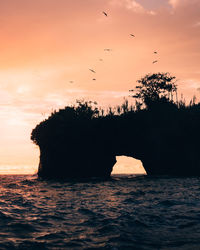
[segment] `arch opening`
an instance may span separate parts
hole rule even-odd
[[[122,156],[116,156],[116,159],[117,161],[113,168],[111,175],[116,174],[146,174],[146,172],[141,161],[136,159],[132,157]]]

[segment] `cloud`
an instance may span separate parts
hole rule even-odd
[[[169,0],[169,4],[173,7],[175,8],[178,4],[180,1],[178,0]]]
[[[200,81],[196,79],[187,79],[179,81],[178,82],[178,95],[180,100],[181,94],[183,94],[183,96],[186,100],[187,105],[190,101],[194,96],[194,95],[197,96],[197,97],[199,101],[200,87]]]
[[[183,80],[178,84],[180,84],[179,86],[183,89],[190,90],[194,91],[195,90],[200,86],[200,82],[198,80],[194,79],[185,79],[187,80]]]
[[[169,4],[174,8],[176,8],[188,5],[192,5],[199,4],[199,0],[169,0]]]
[[[196,22],[193,26],[194,27],[200,27],[200,21]]]
[[[128,10],[132,11],[136,13],[142,13],[142,14],[144,13],[152,15],[155,15],[155,12],[151,10],[150,11],[146,9],[140,4],[137,1],[133,0],[111,0],[110,4],[116,6],[120,7],[124,7]]]
[[[124,3],[127,9],[133,10],[133,11],[141,13],[145,11],[144,10],[143,6],[136,2],[137,1],[129,0],[124,0]]]

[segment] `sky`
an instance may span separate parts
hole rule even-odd
[[[194,95],[200,100],[200,0],[194,0],[70,0],[8,0],[0,2],[0,123],[0,174],[13,173],[36,173],[39,159],[39,150],[30,140],[31,130],[54,110],[74,103],[76,99],[82,98],[97,101],[99,105],[104,107],[121,103],[125,97],[130,99],[128,90],[136,87],[136,81],[147,73],[168,72],[177,77],[178,81],[179,96],[183,94],[188,101]],[[135,161],[127,165],[128,160],[123,159],[118,161],[118,171],[131,171],[129,166],[133,164],[133,171],[142,172],[142,166]],[[92,73],[89,69],[94,69],[97,73]],[[153,65],[154,59],[159,61]],[[108,13],[107,18],[102,12]],[[105,51],[106,47],[112,51]],[[159,54],[153,54],[155,50]],[[129,36],[134,33],[135,37]]]

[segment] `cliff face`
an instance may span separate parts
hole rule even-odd
[[[84,150],[79,150],[79,148],[73,147],[74,151],[72,151],[72,148],[68,150],[68,148],[64,145],[60,144],[57,148],[54,147],[40,148],[40,161],[39,165],[38,174],[40,177],[55,178],[80,178],[101,177],[106,178],[110,176],[113,167],[116,162],[116,159],[114,155],[109,154],[105,151],[94,150],[86,149],[90,151],[90,154]],[[80,145],[76,146],[79,147]]]
[[[144,154],[141,158],[144,167],[148,175],[164,175],[185,176],[200,176],[200,166],[199,147],[193,143],[192,138],[188,138],[184,135],[180,138],[174,134],[166,135],[164,133],[162,139],[158,138],[152,139],[148,141],[150,148],[146,150]],[[166,138],[164,137],[169,136]]]
[[[81,121],[79,116],[64,119],[64,114],[58,113],[57,119],[52,118],[45,121],[36,127],[33,131],[32,138],[40,147],[40,161],[38,175],[42,177],[57,178],[72,178],[76,177],[80,178],[95,177],[109,177],[116,162],[116,156],[125,155],[141,160],[146,171],[150,175],[200,176],[200,167],[199,146],[200,134],[199,130],[200,124],[200,109],[198,105],[195,110],[186,109],[182,110],[173,107],[165,113],[165,110],[145,110],[137,112],[129,112],[120,116],[109,116],[90,119],[82,119]]]
[[[64,130],[60,128],[54,127],[50,134],[45,135],[45,131],[44,130],[45,142],[40,144],[40,160],[38,174],[40,177],[55,178],[80,178],[101,177],[105,178],[109,177],[116,162],[116,157],[112,150],[110,138],[106,136],[106,131],[104,122],[100,122],[97,120],[91,120],[86,122],[82,122],[79,126],[79,119],[73,121],[72,128],[69,121],[70,128]]]

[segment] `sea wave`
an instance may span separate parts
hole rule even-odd
[[[200,178],[183,178],[155,177],[126,175],[122,176],[116,175],[109,180],[73,181],[46,181],[38,179],[37,176],[33,176],[1,175],[0,181],[0,249],[122,249],[199,249],[200,227],[199,221],[200,215],[200,190],[199,186]]]

